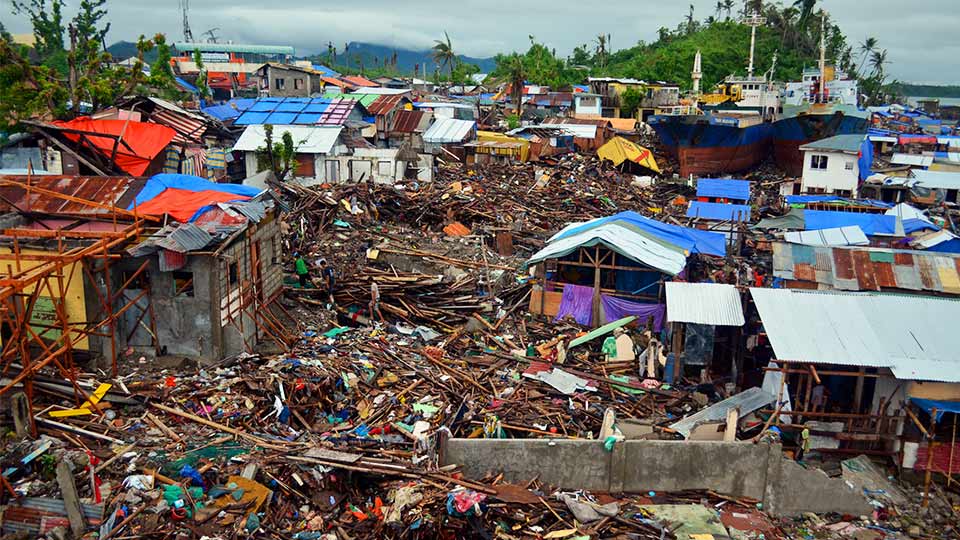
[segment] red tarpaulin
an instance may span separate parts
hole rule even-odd
[[[64,133],[64,136],[73,141],[80,142],[85,138],[96,147],[99,152],[109,158],[112,154],[116,144],[116,156],[114,160],[117,166],[124,171],[135,176],[143,175],[150,163],[173,139],[177,133],[172,128],[158,124],[123,120],[95,120],[88,117],[81,117],[68,122],[58,121],[53,124],[59,127],[84,132],[83,136],[77,133]],[[97,134],[108,135],[110,136],[97,136]],[[118,136],[121,142],[117,143]]]
[[[158,216],[167,214],[182,223],[190,222],[201,208],[222,202],[237,201],[247,201],[250,197],[225,192],[210,190],[197,192],[182,189],[168,188],[148,201],[136,207],[135,211],[140,214]]]

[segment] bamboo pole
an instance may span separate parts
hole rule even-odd
[[[932,469],[934,453],[934,442],[936,423],[937,408],[935,407],[930,410],[931,421],[929,431],[927,458],[924,482],[924,491],[921,508],[927,508],[929,503],[929,496],[930,486],[932,479]]]

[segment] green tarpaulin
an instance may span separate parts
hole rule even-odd
[[[572,348],[607,334],[618,328],[622,327],[636,320],[637,316],[628,316],[600,327],[582,336],[571,341],[569,348]]]

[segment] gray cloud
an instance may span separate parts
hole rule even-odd
[[[511,50],[525,50],[530,35],[567,55],[577,44],[590,42],[601,32],[611,34],[614,49],[630,46],[640,40],[653,41],[660,26],[675,27],[685,16],[689,2],[664,2],[660,0],[606,0],[603,4],[578,0],[553,0],[549,2],[519,2],[515,0],[389,0],[365,0],[361,2],[305,2],[301,0],[192,0],[190,21],[195,37],[214,26],[225,40],[269,44],[291,44],[301,53],[325,50],[328,40],[342,47],[346,41],[361,41],[413,48],[427,48],[447,30],[458,52],[478,57]],[[854,46],[869,36],[875,36],[889,53],[891,76],[905,81],[946,84],[960,84],[960,17],[955,0],[917,0],[906,5],[901,0],[822,0],[821,4],[834,16]],[[112,25],[110,40],[133,40],[139,35],[163,32],[179,41],[181,37],[181,17],[175,0],[111,0],[108,5]],[[9,0],[0,0],[0,19],[14,34],[30,31],[24,18],[11,15]],[[715,0],[693,0],[699,20],[714,13]]]

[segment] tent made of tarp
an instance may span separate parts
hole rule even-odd
[[[750,199],[750,182],[746,180],[726,179],[715,179],[706,178],[697,180],[697,197],[723,198],[735,200],[746,201]]]
[[[578,233],[548,241],[546,246],[536,253],[526,262],[529,266],[546,260],[560,258],[581,248],[601,245],[617,253],[634,261],[671,275],[679,274],[686,265],[686,255],[682,249],[662,241],[655,236],[636,228],[616,223],[608,223],[596,227],[592,227]]]
[[[112,159],[119,168],[134,176],[142,176],[154,158],[168,146],[177,134],[174,129],[157,123],[138,122],[129,120],[97,120],[87,117],[81,117],[70,121],[57,121],[52,124],[61,129],[64,137],[72,141],[82,144],[86,142],[93,145],[98,153]]]
[[[738,222],[750,220],[751,208],[749,205],[745,205],[691,201],[687,211],[687,217],[704,219],[714,221],[733,221]]]
[[[150,178],[128,209],[144,215],[168,215],[181,222],[191,222],[218,203],[249,200],[260,193],[259,189],[239,184],[214,183],[200,177],[178,174],[159,174]]]
[[[625,211],[614,215],[585,222],[569,224],[551,238],[550,242],[586,231],[592,228],[615,222],[624,222],[678,247],[690,253],[699,253],[718,256],[726,256],[726,237],[721,233],[706,231],[660,222],[643,216],[633,211]]]
[[[653,171],[657,173],[661,172],[651,151],[619,136],[618,136],[613,138],[597,149],[597,156],[602,160],[609,160],[617,167],[625,161],[630,161]]]

